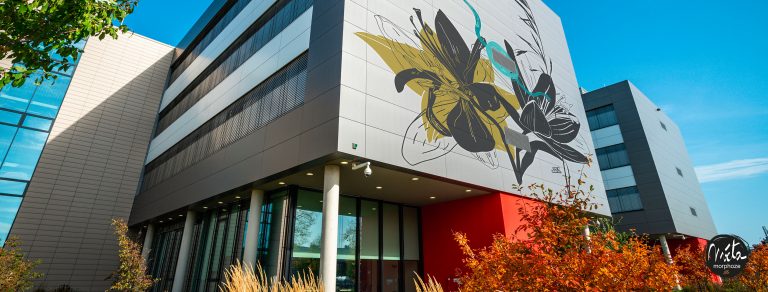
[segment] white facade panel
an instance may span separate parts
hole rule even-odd
[[[251,57],[242,65],[181,116],[172,124],[152,141],[146,162],[147,164],[201,125],[210,119],[292,60],[308,49],[309,45],[312,14],[311,7],[277,36]]]
[[[172,84],[166,89],[160,107],[161,111],[204,70],[239,36],[256,20],[270,7],[277,1],[275,0],[266,0],[264,1],[253,1],[248,4],[227,26],[206,48],[179,77],[174,80]]]
[[[521,194],[514,186],[542,183],[554,189],[563,188],[569,176],[573,185],[583,172],[586,184],[594,186],[600,214],[610,215],[599,169],[588,162],[594,154],[594,147],[564,34],[559,17],[540,1],[514,2],[445,0],[441,1],[359,1],[347,0],[345,4],[342,55],[340,114],[346,120],[339,129],[339,151],[453,180],[510,193]],[[356,142],[361,146],[355,151],[349,151],[346,146]],[[528,13],[534,16],[530,23],[520,19]],[[478,39],[486,40],[485,44],[474,45]],[[519,134],[504,137],[509,130]],[[365,136],[364,144],[359,141],[363,132]],[[507,42],[512,52],[507,51]]]

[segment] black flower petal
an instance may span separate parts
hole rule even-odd
[[[426,79],[432,81],[434,87],[439,86],[440,82],[438,76],[432,72],[420,70],[413,68],[407,69],[397,73],[395,77],[395,83],[396,89],[399,93],[403,91],[407,83],[415,79]]]
[[[499,100],[500,96],[493,85],[482,83],[473,83],[466,86],[467,90],[469,90],[473,94],[477,101],[480,110],[485,111],[494,111],[499,109],[501,105]]]
[[[435,30],[440,46],[441,54],[444,59],[442,62],[448,69],[452,73],[458,78],[463,79],[464,73],[468,66],[470,59],[470,50],[458,31],[445,14],[439,9],[435,21]]]
[[[552,133],[552,130],[549,124],[543,111],[539,108],[535,102],[530,102],[524,106],[520,118],[520,126],[527,132],[533,132],[539,135],[546,137],[551,137]]]
[[[535,99],[546,114],[550,113],[553,109],[556,102],[556,89],[554,85],[553,81],[550,75],[544,73],[539,76],[537,83],[532,92],[535,95]]]
[[[469,102],[465,100],[461,100],[448,115],[447,120],[447,124],[454,138],[461,147],[470,152],[485,152],[494,149],[496,143],[493,138],[492,134],[486,125]]]
[[[573,115],[569,114],[570,115],[561,115],[550,120],[549,124],[552,130],[552,138],[556,141],[560,143],[568,143],[574,140],[578,134],[580,128],[580,124]]]

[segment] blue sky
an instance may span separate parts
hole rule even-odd
[[[763,237],[761,225],[768,225],[768,194],[762,188],[768,184],[768,74],[765,70],[768,66],[768,18],[763,14],[768,8],[768,1],[752,0],[733,0],[724,5],[722,1],[706,0],[671,1],[667,0],[619,1],[613,0],[544,0],[562,18],[580,85],[590,90],[627,79],[634,83],[672,118],[681,128],[692,160],[695,165],[719,233],[731,233],[739,235],[753,244]],[[211,1],[144,0],[126,22],[137,33],[175,45]]]

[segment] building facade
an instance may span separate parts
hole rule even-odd
[[[66,284],[79,291],[103,291],[111,284],[106,278],[118,267],[117,242],[109,222],[116,217],[127,218],[137,189],[143,164],[171,58],[173,48],[138,35],[121,35],[119,40],[91,38],[82,44],[84,52],[73,69],[58,73],[58,79],[38,85],[29,80],[20,88],[7,87],[0,89],[0,147],[3,159],[0,175],[0,240],[4,241],[7,233],[22,240],[21,248],[29,258],[42,260],[36,270],[45,274],[38,282],[38,288],[54,289]]]
[[[619,229],[626,231],[633,229],[640,234],[651,234],[663,242],[668,241],[671,249],[683,244],[694,244],[703,248],[707,241],[716,234],[715,226],[678,126],[655,104],[628,80],[583,94],[583,100],[594,142],[596,155],[603,179],[611,211]]]
[[[461,262],[461,252],[452,243],[452,231],[466,232],[475,245],[488,244],[493,233],[511,234],[518,223],[517,208],[522,204],[536,202],[521,186],[540,182],[557,190],[582,178],[596,189],[597,216],[611,216],[598,167],[588,163],[595,151],[559,17],[540,1],[424,1],[290,0],[256,1],[215,1],[177,48],[158,112],[155,132],[148,149],[140,190],[134,201],[129,223],[143,235],[144,249],[152,275],[161,279],[154,291],[215,291],[226,267],[237,260],[261,264],[268,276],[286,277],[309,269],[323,277],[328,291],[411,291],[414,272],[433,275],[443,284],[450,285]]]
[[[38,85],[34,80],[41,76],[32,74],[29,81],[19,87],[6,86],[0,89],[0,152],[2,159],[0,166],[0,237],[0,247],[4,244],[6,240],[43,149],[46,140],[50,133],[52,124],[57,115],[77,64],[76,60],[70,60],[75,65],[65,72],[53,72],[56,79],[49,79]],[[11,64],[3,61],[2,66],[7,69]],[[63,58],[54,54],[56,61]],[[84,43],[77,46],[81,49]]]

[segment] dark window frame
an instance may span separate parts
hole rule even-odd
[[[602,106],[586,111],[587,121],[590,131],[594,131],[616,125],[620,124],[619,123],[618,115],[616,113],[615,108],[613,104],[607,104],[609,105]],[[612,123],[604,125],[600,124],[599,115],[608,113],[612,112],[615,123]],[[594,119],[598,124],[596,125],[592,124]]]

